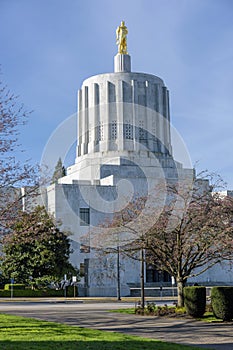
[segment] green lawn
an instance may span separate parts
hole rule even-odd
[[[122,309],[117,309],[109,310],[109,312],[123,313],[128,314],[135,314],[135,308],[126,308]]]
[[[213,314],[213,312],[206,312],[203,316],[202,318],[198,318],[198,320],[207,322],[212,323],[217,323],[215,322],[221,323],[224,321],[221,319],[217,319]]]
[[[126,335],[119,333],[107,332],[82,328],[60,324],[52,322],[43,321],[15,316],[10,315],[0,314],[0,349],[5,350],[60,350],[145,350],[196,350],[201,348],[171,344],[149,339]]]

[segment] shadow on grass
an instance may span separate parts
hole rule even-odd
[[[42,350],[52,350],[56,349],[63,350],[126,350],[124,349],[131,350],[196,350],[200,349],[200,348],[181,345],[175,344],[164,343],[159,341],[157,342],[149,340],[145,342],[141,340],[129,340],[125,341],[34,341],[0,341],[0,350]]]

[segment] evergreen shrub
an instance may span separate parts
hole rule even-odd
[[[204,315],[206,306],[206,288],[202,286],[194,286],[190,287],[185,287],[184,290],[184,302],[185,308],[188,314],[189,315],[196,318],[197,317],[201,317]]]
[[[215,317],[223,320],[224,321],[231,321],[233,318],[233,287],[221,286],[217,287],[213,287],[211,290],[211,301],[213,312]]]

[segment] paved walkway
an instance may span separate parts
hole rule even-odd
[[[177,343],[191,345],[195,345],[204,348],[219,350],[233,350],[233,323],[207,323],[195,321],[191,319],[172,319],[113,313],[106,310],[122,307],[129,307],[129,305],[116,303],[96,303],[80,304],[71,303],[67,304],[63,303],[47,303],[1,303],[0,308],[1,312],[57,322],[89,328],[120,332]]]

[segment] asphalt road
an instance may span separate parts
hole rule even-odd
[[[56,303],[47,301],[49,302],[0,302],[0,312],[6,313],[69,324],[77,326],[104,330],[121,332],[150,338],[154,338],[170,342],[192,345],[196,345],[205,348],[220,350],[233,350],[233,323],[205,323],[182,318],[178,319],[172,319],[123,314],[107,312],[109,310],[126,307],[133,307],[134,303],[122,303],[118,302],[102,303],[68,303],[60,302]]]

